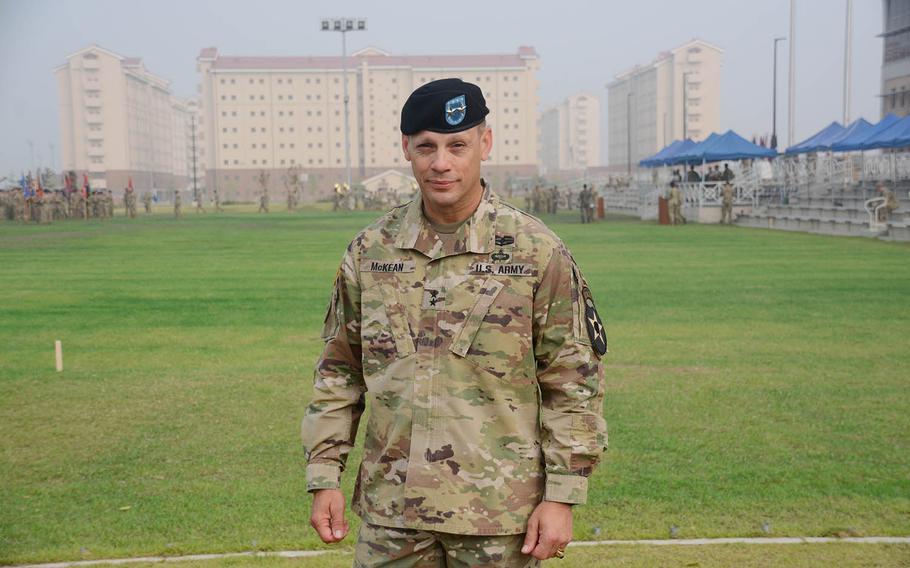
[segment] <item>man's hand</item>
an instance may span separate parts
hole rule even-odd
[[[310,523],[324,543],[335,543],[344,539],[348,532],[349,528],[344,516],[345,502],[343,493],[337,489],[322,489],[314,492]]]
[[[530,554],[541,561],[555,556],[557,549],[564,549],[572,539],[572,510],[569,504],[547,501],[543,501],[535,509],[529,519],[524,543],[521,550],[522,554]]]

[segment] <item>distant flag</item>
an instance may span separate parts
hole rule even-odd
[[[43,198],[44,194],[44,190],[41,184],[41,180],[40,171],[36,176],[36,192],[37,196],[39,199]]]
[[[83,179],[82,196],[87,198],[88,195],[91,189],[90,186],[88,178],[86,173],[83,174]]]
[[[753,134],[751,141],[753,145],[756,145],[756,136]]]
[[[132,192],[134,188],[133,189],[133,184],[131,176],[129,176],[128,189]]]
[[[22,190],[24,199],[29,197],[29,190],[28,181],[23,173],[20,178],[20,186]]]
[[[778,143],[776,133],[772,133],[770,143],[770,148],[776,150],[777,148]]]

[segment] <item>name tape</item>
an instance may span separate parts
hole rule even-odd
[[[361,263],[361,272],[367,272],[390,273],[409,273],[415,271],[415,260],[396,260],[386,261],[366,260]]]

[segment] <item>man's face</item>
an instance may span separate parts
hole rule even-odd
[[[420,188],[425,205],[432,210],[441,212],[459,209],[479,198],[482,190],[480,183],[480,172],[481,162],[489,157],[492,145],[492,131],[487,127],[481,125],[451,135],[424,131],[412,136],[402,136],[402,145],[405,158],[412,163],[412,170]]]

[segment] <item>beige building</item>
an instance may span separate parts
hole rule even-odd
[[[630,165],[634,169],[639,161],[653,154],[674,140],[687,137],[699,142],[711,133],[720,131],[720,73],[722,52],[720,48],[702,40],[695,39],[674,49],[662,53],[651,63],[635,67],[617,75],[608,86],[608,161],[612,170],[624,170]]]
[[[277,189],[284,170],[294,165],[301,165],[308,179],[304,199],[327,197],[333,184],[344,179],[344,113],[341,57],[222,56],[213,48],[203,49],[197,59],[200,76],[201,140],[200,160],[205,163],[207,187],[220,189],[225,199],[250,199],[258,189],[255,179],[263,169],[269,172],[272,189]],[[354,183],[391,168],[410,173],[410,165],[403,159],[399,129],[401,108],[408,95],[420,85],[443,77],[458,77],[481,86],[491,112],[487,119],[494,131],[494,146],[490,161],[485,162],[484,171],[494,186],[501,187],[505,178],[537,174],[537,82],[538,56],[533,48],[521,46],[515,54],[414,56],[396,56],[372,47],[353,53],[347,60],[348,74],[351,168]]]
[[[562,172],[578,172],[600,165],[601,140],[600,129],[600,100],[591,93],[582,92],[569,97],[559,104],[544,111],[541,115],[539,123],[540,165],[542,174],[553,175]]]
[[[188,181],[188,165],[192,159],[189,127],[192,105],[175,97],[171,92],[168,81],[148,71],[139,58],[128,58],[94,45],[69,55],[64,64],[54,69],[58,85],[59,115],[63,170],[75,170],[78,174],[87,173],[93,188],[109,188],[117,192],[126,186],[131,176],[135,188],[140,191],[151,189],[162,190],[185,189]]]

